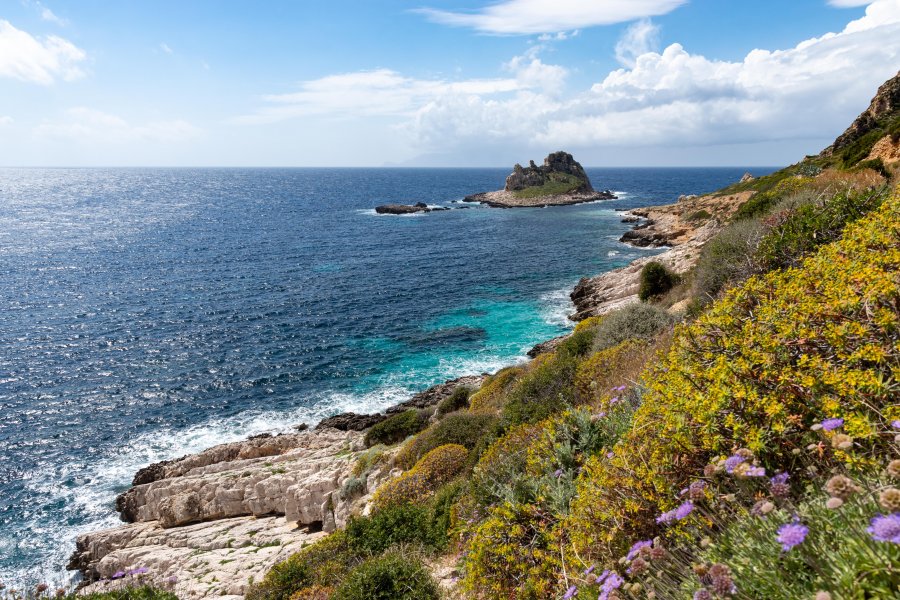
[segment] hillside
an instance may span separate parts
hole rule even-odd
[[[158,465],[140,475],[120,503],[129,525],[81,538],[75,565],[99,581],[86,590],[95,593],[148,582],[184,597],[241,597],[286,600],[625,598],[815,600],[898,597],[900,567],[900,193],[897,164],[871,154],[882,144],[895,144],[898,77],[883,85],[868,110],[824,152],[768,176],[741,182],[710,195],[643,211],[674,249],[660,259],[647,259],[616,274],[621,288],[603,288],[610,278],[580,286],[595,305],[581,305],[577,328],[528,363],[499,371],[484,381],[453,382],[416,402],[377,416],[344,415],[316,431],[247,442]],[[154,574],[108,579],[113,572],[153,559]],[[160,574],[180,565],[191,580],[167,585]],[[208,536],[188,539],[188,527]]]

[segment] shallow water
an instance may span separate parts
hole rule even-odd
[[[376,203],[421,201],[450,207],[466,194],[503,187],[504,169],[1,169],[0,174],[0,490],[0,581],[15,587],[42,580],[58,586],[69,578],[63,568],[77,534],[118,523],[112,501],[141,466],[263,431],[280,430],[342,411],[373,412],[447,378],[493,370],[522,359],[531,346],[570,328],[568,292],[581,276],[596,274],[652,252],[623,246],[616,240],[627,229],[614,209],[672,202],[679,194],[711,191],[738,179],[746,169],[587,169],[596,188],[619,191],[621,200],[566,207],[502,210],[479,207],[403,217],[374,215]]]

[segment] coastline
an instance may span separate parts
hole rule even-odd
[[[558,206],[573,205],[598,201],[616,199],[617,197],[609,191],[576,193],[540,196],[528,198],[517,197],[513,192],[503,190],[488,192],[483,192],[466,196],[462,202],[475,203],[480,203],[493,208],[541,208],[551,206]]]
[[[84,592],[110,590],[122,584],[112,576],[141,567],[162,578],[177,578],[179,595],[190,598],[241,597],[251,583],[259,580],[274,564],[346,523],[351,514],[368,514],[372,495],[379,485],[400,472],[386,459],[360,477],[353,466],[368,453],[362,432],[392,415],[411,409],[431,412],[460,385],[479,387],[488,374],[457,378],[429,388],[376,414],[343,413],[324,419],[311,430],[301,423],[297,433],[255,436],[239,442],[218,445],[196,454],[147,466],[136,473],[132,487],[118,497],[116,505],[126,524],[80,536],[68,568],[82,572]],[[711,195],[688,202],[636,209],[623,214],[623,222],[636,224],[620,241],[644,248],[632,238],[660,240],[670,248],[657,256],[638,258],[622,268],[581,279],[570,294],[576,312],[568,317],[574,321],[606,313],[636,300],[641,267],[649,261],[661,261],[678,274],[689,270],[699,256],[699,248],[720,229],[722,221],[714,217],[701,224],[687,222],[683,216],[714,204],[729,204]],[[528,354],[531,358],[552,350],[566,335],[537,344]],[[447,583],[456,574],[449,568],[444,579]],[[718,216],[725,217],[728,209],[723,207]]]

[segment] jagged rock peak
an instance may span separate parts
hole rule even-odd
[[[550,154],[545,158],[542,165],[538,167],[532,159],[528,167],[524,168],[519,164],[515,165],[512,173],[507,177],[505,191],[516,191],[531,187],[541,186],[546,183],[551,173],[559,173],[575,176],[584,183],[576,191],[580,193],[589,193],[594,191],[588,177],[580,163],[576,162],[571,154],[563,151],[559,151]]]
[[[891,114],[900,112],[900,71],[894,77],[882,84],[866,110],[860,114],[845,132],[838,137],[832,145],[821,152],[822,156],[829,156],[848,146],[877,127],[880,121]]]

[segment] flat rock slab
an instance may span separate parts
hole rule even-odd
[[[615,195],[608,191],[542,196],[527,198],[520,198],[513,192],[502,190],[480,193],[468,196],[463,200],[467,202],[477,202],[495,208],[541,208],[551,206],[573,205],[604,200],[617,199]]]
[[[81,558],[101,580],[80,589],[79,594],[108,591],[139,583],[150,583],[174,592],[181,599],[243,597],[252,582],[259,582],[270,568],[326,534],[305,532],[283,517],[238,517],[165,530],[156,522],[139,523],[92,533],[89,545],[83,548]],[[146,569],[146,573],[113,580],[115,573]]]

